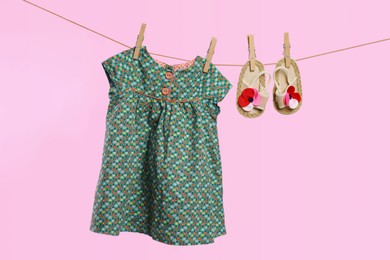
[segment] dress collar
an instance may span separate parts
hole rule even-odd
[[[147,46],[143,45],[140,50],[140,54],[138,59],[140,66],[141,70],[148,80],[156,84],[163,82],[168,82],[169,80],[165,78],[165,73],[171,69],[172,69],[173,65],[168,65],[164,67],[158,63],[150,54],[147,49]],[[189,83],[189,84],[201,78],[203,74],[203,69],[206,59],[198,55],[194,59],[194,63],[190,66],[186,68],[175,70],[174,73],[175,77],[180,80],[183,80]]]

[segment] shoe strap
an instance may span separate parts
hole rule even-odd
[[[252,88],[253,84],[255,83],[257,79],[263,75],[268,75],[268,79],[265,83],[266,86],[264,86],[261,84],[261,80],[259,83],[260,83],[260,88],[264,88],[264,89],[268,88],[268,87],[270,83],[271,78],[271,74],[263,70],[263,71],[257,73],[253,78],[249,84],[243,79],[243,82],[247,87]]]
[[[280,90],[280,85],[276,77],[276,72],[280,70],[284,72],[286,74],[287,78],[287,82],[289,85],[293,85],[296,81],[297,79],[296,75],[292,80],[292,75],[289,70],[282,66],[278,66],[280,67],[276,67],[274,71],[274,81],[277,88],[277,93],[281,95],[284,93],[280,93],[279,88]],[[286,89],[287,91],[287,88]]]

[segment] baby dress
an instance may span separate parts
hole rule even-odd
[[[134,46],[101,62],[109,83],[109,103],[106,118],[106,127],[101,169],[95,192],[90,230],[97,233],[117,236],[121,232],[136,232],[145,234],[157,241],[172,245],[196,245],[213,243],[216,237],[226,234],[223,203],[222,176],[222,169],[217,128],[217,117],[220,112],[218,104],[233,86],[211,62],[208,73],[202,72],[206,59],[199,56],[185,63],[174,65],[169,65],[152,58],[146,47],[142,45],[138,59],[133,59]]]

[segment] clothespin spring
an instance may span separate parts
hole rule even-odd
[[[258,57],[256,55],[256,50],[257,49],[253,48],[254,56],[254,58]],[[248,59],[252,58],[250,56],[250,49],[248,46]]]
[[[283,44],[283,50],[282,55],[287,57],[290,58],[290,55],[285,55],[285,52],[286,46],[287,45]],[[291,49],[291,44],[289,46]]]

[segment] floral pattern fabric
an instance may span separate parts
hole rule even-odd
[[[99,233],[117,236],[122,232],[136,232],[148,235],[155,240],[172,245],[196,245],[213,243],[216,237],[226,234],[223,203],[222,169],[217,128],[217,117],[220,112],[218,104],[225,96],[231,88],[231,84],[212,63],[208,72],[203,74],[203,68],[206,60],[198,55],[188,66],[175,67],[158,62],[150,56],[146,46],[141,46],[139,59],[133,59],[134,48],[128,49],[101,62],[109,83],[109,103],[106,118],[106,128],[101,169],[95,193],[90,230]],[[167,71],[174,73],[172,79],[166,76]],[[162,90],[169,87],[168,94]]]

